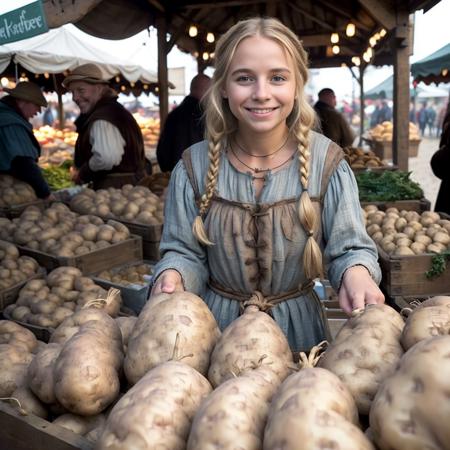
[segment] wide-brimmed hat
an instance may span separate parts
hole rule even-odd
[[[108,84],[108,80],[104,79],[104,77],[99,67],[94,64],[90,63],[81,65],[76,68],[63,80],[62,85],[67,88],[71,82],[76,81],[82,81],[93,84]]]
[[[36,105],[43,107],[47,107],[47,102],[40,88],[37,84],[28,81],[18,82],[14,88],[4,88],[3,90],[13,97],[19,99],[30,102]]]

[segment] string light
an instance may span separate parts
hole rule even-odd
[[[123,84],[120,88],[122,92],[123,90],[123,93],[126,89],[126,88]]]
[[[49,73],[45,72],[44,75],[44,76],[47,80],[49,77]]]
[[[213,33],[212,32],[208,32],[206,38],[207,42],[212,43],[215,41],[215,37]]]
[[[0,81],[2,86],[5,87],[7,87],[9,85],[9,81],[7,77],[2,77]]]
[[[340,52],[340,47],[338,45],[334,45],[333,44],[332,49],[333,54],[339,54]]]
[[[374,36],[373,36],[369,39],[369,43],[371,47],[374,47],[375,46],[377,42]]]
[[[357,56],[353,56],[352,59],[353,64],[356,66],[360,66],[361,61],[359,57]]]
[[[373,51],[371,47],[368,47],[366,51],[369,58],[370,60],[373,56]]]
[[[369,63],[371,58],[370,57],[367,52],[368,51],[364,52],[363,57],[364,61],[368,63]]]
[[[381,29],[379,33],[380,35],[380,37],[384,37],[387,33],[387,32],[384,28],[382,29]]]
[[[339,42],[339,37],[338,33],[332,33],[331,36],[331,43],[336,44]]]
[[[202,59],[206,61],[207,60],[209,59],[209,53],[207,52],[203,52],[202,57]]]
[[[349,37],[353,37],[355,35],[356,31],[356,29],[355,24],[354,24],[350,22],[350,23],[347,24],[346,29],[346,35]]]
[[[378,32],[376,33],[375,33],[373,37],[374,37],[376,41],[380,40],[381,38],[381,36],[379,32]]]
[[[192,37],[196,37],[198,33],[198,30],[196,26],[195,25],[191,25],[189,29],[189,36]]]
[[[449,71],[447,68],[443,68],[441,72],[442,76],[444,76],[444,77],[448,75]]]
[[[115,80],[118,84],[120,81],[120,76],[117,75],[115,78]]]

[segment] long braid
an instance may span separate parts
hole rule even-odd
[[[306,278],[310,280],[323,275],[322,254],[319,246],[315,239],[314,234],[317,230],[318,221],[319,219],[314,208],[308,192],[309,170],[310,159],[309,144],[309,127],[304,125],[300,125],[297,137],[299,142],[299,165],[300,179],[302,190],[300,197],[298,208],[299,219],[308,236],[305,246],[303,257],[303,262]]]
[[[210,162],[206,178],[206,189],[205,194],[202,195],[199,210],[199,215],[194,219],[192,230],[194,235],[201,244],[210,246],[214,244],[209,238],[205,229],[203,218],[209,207],[217,185],[219,169],[221,143],[220,139],[214,142],[209,140],[208,147],[208,157]]]

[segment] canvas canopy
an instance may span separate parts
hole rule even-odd
[[[46,85],[44,80],[49,78],[47,74],[64,74],[81,64],[90,63],[96,63],[101,69],[106,78],[111,79],[118,84],[130,88],[146,85],[149,91],[154,91],[158,83],[158,79],[156,73],[141,66],[123,62],[118,58],[88,44],[69,30],[74,25],[67,25],[35,37],[5,45],[0,46],[0,73],[4,73],[12,63],[17,64],[22,68],[34,74],[41,74],[43,80],[36,76],[29,79],[42,85],[48,90],[52,90],[51,79]],[[122,88],[122,92],[128,93]]]
[[[411,65],[411,72],[415,81],[419,82],[423,82],[427,84],[433,83],[450,82],[450,43],[435,52]]]

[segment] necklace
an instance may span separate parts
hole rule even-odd
[[[274,167],[263,169],[265,168],[252,167],[247,164],[238,157],[231,144],[230,146],[231,152],[232,152],[234,156],[241,164],[249,169],[256,174],[261,173],[267,172],[273,170],[275,170],[285,165],[286,163],[294,158],[294,154],[290,155],[289,158],[284,161],[280,164]],[[265,177],[265,175],[261,177],[257,177],[253,175],[251,176],[255,179],[261,179]]]
[[[250,156],[260,158],[266,158],[274,155],[283,149],[287,142],[289,138],[289,134],[288,134],[285,141],[283,143],[280,147],[273,152],[266,155],[257,155],[249,152],[244,149],[239,143],[235,137],[234,141],[239,149],[244,153]]]

